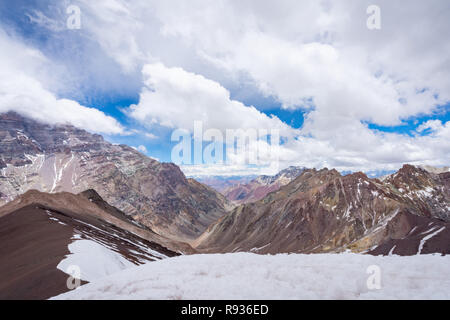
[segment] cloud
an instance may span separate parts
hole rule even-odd
[[[144,134],[145,137],[152,140],[157,139],[158,139],[158,135],[157,137],[155,134],[147,132],[147,133]]]
[[[185,71],[181,68],[169,68],[160,63],[145,65],[143,69],[144,83],[145,85],[140,95],[139,104],[130,106],[127,112],[129,116],[150,127],[155,123],[170,128],[176,129],[181,128],[193,131],[194,121],[202,121],[204,130],[212,128],[224,131],[228,129],[272,129],[276,128],[282,130],[286,133],[292,130],[276,117],[269,117],[252,106],[248,107],[240,102],[230,99],[230,93],[218,83],[200,75]]]
[[[0,29],[0,45],[2,49],[0,53],[0,112],[14,111],[43,122],[54,124],[59,123],[68,123],[88,131],[109,134],[122,134],[124,130],[117,120],[94,108],[89,108],[81,105],[76,101],[58,98],[43,85],[50,70],[48,66],[49,62],[45,56],[38,50],[30,48],[8,35]]]
[[[281,166],[296,164],[311,167],[335,167],[345,170],[396,170],[403,162],[449,165],[450,154],[448,121],[431,120],[423,124],[411,135],[382,132],[370,128],[367,123],[389,126],[401,125],[406,120],[434,115],[439,108],[447,112],[450,99],[450,70],[448,56],[450,49],[450,23],[444,9],[448,6],[446,0],[396,2],[384,0],[376,1],[381,9],[381,30],[370,31],[366,27],[368,1],[316,1],[284,0],[275,3],[264,0],[237,2],[195,0],[191,1],[107,0],[91,1],[79,0],[82,11],[82,30],[92,40],[127,73],[144,78],[139,103],[129,108],[126,114],[147,126],[183,127],[191,130],[195,120],[202,120],[206,128],[279,128],[291,138],[278,149]],[[277,119],[266,116],[255,107],[245,105],[233,97],[239,96],[239,90],[246,90],[245,95],[268,97],[279,101],[285,109],[302,109],[305,113],[305,120],[301,130],[294,130]],[[44,16],[33,15],[43,24],[50,23]],[[31,78],[47,83],[35,74],[46,74],[37,70]]]
[[[148,152],[147,148],[143,145],[139,145],[138,147],[134,147],[132,148],[144,154],[147,154]]]
[[[416,130],[416,131],[420,133],[424,133],[425,131],[429,130],[432,136],[445,138],[450,140],[450,122],[446,122],[444,125],[441,120],[430,120],[420,125]]]
[[[318,167],[325,166],[354,170],[367,169],[396,169],[404,162],[448,165],[449,154],[448,143],[444,134],[446,124],[429,136],[412,136],[379,132],[368,128],[367,122],[385,126],[401,125],[405,119],[433,113],[441,106],[450,103],[450,71],[446,52],[450,52],[448,43],[442,40],[450,36],[448,19],[441,12],[446,1],[432,1],[431,7],[419,1],[412,1],[407,4],[393,4],[387,1],[380,1],[383,21],[381,31],[372,32],[365,27],[367,3],[283,1],[276,6],[264,1],[242,3],[233,2],[210,5],[204,1],[193,1],[188,4],[160,2],[154,4],[154,14],[162,24],[161,33],[170,40],[186,43],[196,51],[199,57],[218,68],[238,83],[244,74],[252,80],[256,89],[265,96],[273,96],[282,103],[284,108],[300,108],[306,111],[305,121],[299,136],[282,146],[281,157],[285,164],[299,164]],[[227,115],[225,106],[210,100],[207,105],[216,107],[221,124],[232,118],[238,126],[242,124],[241,113]],[[188,111],[201,119],[203,108],[180,108],[180,113]],[[178,88],[166,86],[166,97],[170,100],[171,91],[178,97]],[[178,119],[177,110],[168,108],[170,114]],[[172,100],[170,104],[173,108],[181,104]],[[192,97],[185,95],[184,101],[192,101]],[[152,100],[153,105],[160,104],[158,100]],[[189,115],[185,121],[192,121]]]
[[[29,13],[24,14],[29,18],[30,22],[34,23],[40,26],[48,29],[51,31],[55,32],[59,32],[67,29],[67,26],[60,19],[59,21],[48,17],[42,12],[38,10],[33,10]]]
[[[260,167],[251,167],[244,165],[221,165],[207,164],[205,165],[182,165],[181,169],[186,176],[191,177],[214,176],[239,176],[256,175],[254,176],[263,175],[274,175],[280,171],[279,167],[275,165],[274,166]]]
[[[92,34],[103,49],[105,53],[117,61],[126,73],[130,73],[136,70],[146,61],[151,57],[150,52],[146,52],[142,45],[149,42],[145,38],[151,39],[151,34],[145,34],[144,25],[151,25],[151,20],[146,20],[144,14],[149,12],[151,8],[151,3],[146,4],[141,1],[128,2],[119,0],[99,0],[94,2],[86,0],[80,0],[79,3],[81,7],[82,17],[82,26],[83,30],[87,30]]]
[[[382,125],[395,125],[408,117],[430,112],[438,105],[450,102],[450,81],[441,76],[448,68],[448,61],[444,52],[448,51],[448,45],[444,43],[442,34],[449,35],[446,15],[438,15],[439,9],[445,2],[434,0],[432,8],[416,1],[401,6],[407,13],[400,11],[400,7],[384,1],[380,4],[383,14],[383,29],[377,34],[365,28],[366,8],[363,3],[355,5],[348,2],[317,2],[310,4],[304,1],[283,1],[275,7],[266,2],[259,6],[254,2],[225,4],[214,6],[197,1],[191,6],[160,4],[155,9],[163,24],[162,30],[166,35],[179,38],[189,43],[211,62],[229,72],[237,74],[246,73],[252,78],[262,94],[275,96],[286,108],[304,107],[307,101],[312,100],[318,114],[345,116],[370,121]],[[420,42],[417,38],[417,29],[412,26],[410,21],[421,21]],[[433,51],[420,44],[421,40],[434,47]],[[439,75],[439,81],[433,78],[436,71]],[[436,27],[442,32],[437,37]]]

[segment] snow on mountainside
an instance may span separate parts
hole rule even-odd
[[[273,176],[259,176],[247,183],[241,183],[230,187],[222,191],[227,199],[237,204],[250,203],[261,199],[271,192],[277,191],[281,187],[289,183],[300,175],[305,169],[304,167],[299,167],[291,166],[281,171],[277,174]]]
[[[71,239],[73,242],[69,244],[68,248],[70,252],[56,267],[63,272],[67,273],[71,266],[77,266],[80,271],[80,279],[82,280],[91,282],[122,270],[135,266],[135,264],[127,259],[121,254],[113,250],[114,246],[92,240],[82,240],[77,234]]]
[[[54,299],[219,299],[240,300],[247,299],[450,299],[450,257],[435,255],[404,257],[395,256],[381,257],[352,254],[328,254],[306,255],[295,254],[267,255],[263,256],[249,253],[182,256],[163,260],[128,269],[53,298]],[[380,270],[380,288],[370,286],[375,283],[369,279],[374,270]]]
[[[30,189],[51,193],[64,191],[74,193],[78,193],[88,189],[95,189],[106,201],[155,231],[178,240],[186,241],[196,238],[213,222],[225,213],[227,202],[222,195],[192,179],[187,179],[178,167],[174,164],[158,162],[125,145],[114,145],[104,140],[102,136],[89,133],[69,125],[49,126],[11,112],[0,115],[0,205],[4,204]]]
[[[68,291],[67,280],[71,271],[67,268],[74,266],[78,267],[83,281],[94,281],[120,270],[152,261],[178,255],[176,251],[190,248],[187,244],[177,243],[159,235],[129,219],[124,213],[104,202],[94,190],[89,190],[80,194],[61,193],[51,194],[30,190],[13,201],[0,208],[0,299],[44,299]]]
[[[375,254],[387,254],[392,251],[397,254],[407,255],[419,253],[450,253],[450,172],[435,174],[406,164],[402,169],[384,180],[370,179],[363,173],[358,173],[342,176],[335,170],[324,169],[320,170],[311,169],[305,170],[292,182],[269,194],[261,200],[239,206],[214,223],[194,243],[197,249],[206,252],[237,252],[250,251],[258,253],[306,253],[339,252],[349,249],[356,252],[369,252]]]

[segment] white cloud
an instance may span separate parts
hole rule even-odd
[[[147,154],[148,152],[147,148],[143,145],[140,145],[136,147],[131,147],[134,149],[144,154]]]
[[[143,68],[144,84],[139,103],[128,110],[130,116],[151,127],[155,123],[171,128],[185,127],[191,130],[194,120],[201,120],[210,128],[279,128],[293,135],[296,131],[257,110],[231,98],[227,88],[239,88],[242,84],[261,95],[273,96],[287,108],[305,108],[307,116],[298,139],[291,139],[278,150],[282,167],[292,164],[335,167],[347,170],[397,169],[403,162],[449,165],[450,154],[448,122],[430,121],[418,128],[418,133],[413,136],[373,131],[363,123],[370,122],[385,126],[398,125],[410,117],[433,114],[438,106],[450,102],[450,70],[448,59],[450,48],[450,23],[446,14],[447,0],[397,2],[385,0],[376,1],[381,8],[382,21],[381,30],[371,31],[366,28],[367,7],[372,1],[314,1],[286,0],[277,2],[261,0],[240,2],[195,0],[191,1],[106,0],[92,1],[82,0],[83,30],[99,43],[105,52],[129,73]]]
[[[30,22],[34,23],[40,26],[48,29],[54,32],[59,32],[67,29],[67,27],[63,20],[56,20],[48,17],[42,12],[38,10],[33,10],[31,11],[33,12],[24,14],[29,18]]]
[[[440,13],[446,2],[434,0],[430,6],[418,1],[412,1],[407,4],[394,4],[381,0],[383,22],[381,31],[371,32],[365,26],[367,3],[282,1],[274,7],[270,2],[222,3],[212,5],[204,1],[193,1],[188,4],[159,2],[154,5],[154,14],[162,23],[162,35],[190,45],[199,56],[239,81],[241,74],[248,74],[261,94],[274,96],[287,108],[305,108],[309,111],[302,131],[303,136],[284,145],[282,155],[286,164],[299,162],[308,166],[335,166],[344,170],[373,169],[397,169],[403,162],[419,163],[448,164],[449,154],[448,143],[442,134],[422,137],[378,132],[370,129],[362,122],[367,121],[386,126],[401,124],[403,119],[423,114],[431,114],[437,107],[450,102],[450,88],[448,60],[449,45],[443,39],[449,36],[449,25],[447,17]],[[225,116],[240,125],[241,114],[234,116]],[[221,116],[224,109],[219,103],[207,102],[216,107]],[[174,88],[166,87],[168,97]],[[176,110],[169,110],[177,119]],[[186,108],[180,108],[185,113]]]
[[[186,176],[191,177],[216,176],[235,176],[258,175],[274,175],[280,171],[280,169],[278,166],[252,167],[244,165],[232,164],[234,165],[223,165],[207,164],[205,165],[182,165],[181,169]]]
[[[89,30],[104,50],[105,53],[115,59],[123,68],[127,72],[133,72],[145,61],[152,55],[143,51],[142,44],[148,42],[143,38],[151,37],[151,33],[146,35],[143,31],[144,25],[152,22],[146,20],[144,15],[152,5],[144,6],[141,1],[128,2],[120,0],[99,0],[94,2],[85,0],[79,0],[83,17],[83,29]],[[138,44],[138,40],[143,41]],[[139,34],[140,39],[136,38]]]
[[[190,6],[176,5],[164,3],[155,7],[161,18],[164,34],[186,40],[212,62],[228,71],[236,73],[245,72],[251,76],[262,93],[275,96],[288,108],[303,106],[305,99],[312,98],[319,114],[346,116],[362,120],[369,120],[382,125],[399,124],[401,119],[421,113],[428,113],[437,105],[449,101],[450,82],[440,74],[449,67],[444,51],[448,48],[441,33],[437,38],[435,26],[445,34],[449,34],[445,15],[435,16],[443,2],[438,2],[430,9],[428,5],[415,1],[403,6],[407,14],[399,10],[400,6],[384,2],[380,6],[385,14],[383,28],[378,34],[370,31],[365,27],[366,12],[364,4],[338,3],[316,2],[310,5],[304,1],[284,1],[272,7],[265,1],[261,7],[255,3],[231,3],[227,5],[207,5],[200,0]],[[421,31],[420,38],[438,50],[432,53],[418,43],[417,32],[410,21],[418,21],[428,27]],[[393,16],[400,19],[402,23],[392,24]],[[440,81],[436,81],[433,76],[438,70]],[[434,24],[429,20],[438,18]],[[430,89],[421,93],[422,88]]]
[[[156,123],[169,128],[193,130],[194,121],[202,121],[205,130],[212,128],[221,130],[232,129],[269,129],[278,128],[286,133],[290,131],[289,127],[275,117],[269,117],[253,107],[248,107],[240,102],[230,99],[230,93],[218,83],[202,76],[188,72],[180,68],[169,68],[160,63],[145,65],[143,69],[144,81],[145,86],[142,90],[139,103],[131,106],[127,113],[133,118],[149,126]]]
[[[157,139],[158,139],[158,135],[157,137],[155,134],[147,132],[147,133],[144,134],[145,137],[152,140]]]
[[[40,121],[53,124],[58,123],[68,123],[92,132],[111,134],[120,134],[125,131],[120,124],[112,117],[106,115],[97,109],[85,107],[72,100],[57,98],[54,94],[44,87],[41,79],[45,82],[45,78],[49,71],[47,66],[49,62],[41,52],[26,46],[9,36],[0,29],[0,45],[2,49],[0,53],[0,112],[14,111]]]
[[[450,122],[446,122],[444,125],[440,120],[430,120],[422,124],[417,128],[417,132],[422,133],[427,130],[429,129],[431,132],[432,136],[436,137],[438,136],[450,140]]]

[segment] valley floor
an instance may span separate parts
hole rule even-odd
[[[421,255],[404,257],[396,256],[377,256],[350,254],[326,254],[304,255],[299,254],[259,255],[247,253],[193,255],[170,258],[127,269],[84,285],[75,290],[58,296],[52,299],[233,299],[412,299],[450,299],[450,256],[430,255]],[[380,289],[376,289],[379,278]]]

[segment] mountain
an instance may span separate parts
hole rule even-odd
[[[314,253],[351,251],[378,254],[387,254],[392,253],[402,255],[437,252],[450,253],[450,172],[435,174],[414,166],[407,165],[383,181],[369,178],[364,173],[358,173],[342,176],[335,170],[322,169],[318,171],[314,169],[305,170],[294,180],[277,191],[269,194],[260,201],[239,206],[212,225],[195,242],[196,248],[205,252],[225,252],[248,251],[259,253]]]
[[[174,242],[157,234],[133,221],[122,212],[104,201],[93,189],[76,195],[67,192],[51,194],[31,190],[0,208],[0,261],[0,299],[45,299],[70,290],[67,285],[69,274],[68,267],[75,266],[80,269],[82,283],[90,282],[126,268],[165,258],[179,255],[178,251],[195,252],[186,244]]]
[[[289,183],[302,173],[305,168],[292,166],[279,172],[277,175],[273,176],[262,175],[252,180],[248,183],[238,184],[230,187],[222,191],[227,199],[237,204],[247,203],[257,201],[265,197],[269,192],[277,191],[280,187]]]
[[[246,184],[257,177],[256,175],[252,175],[248,176],[206,176],[192,177],[201,183],[209,186],[221,193],[222,193],[227,189],[235,186],[241,184]]]
[[[188,241],[197,237],[213,222],[222,216],[227,208],[227,201],[222,195],[212,189],[184,176],[178,166],[170,163],[161,163],[142,154],[127,145],[114,145],[104,140],[102,136],[84,131],[69,125],[49,126],[11,112],[0,115],[0,205],[4,204],[30,189],[51,193],[64,191],[74,193],[78,193],[88,189],[94,189],[109,203],[158,233],[183,241]]]

